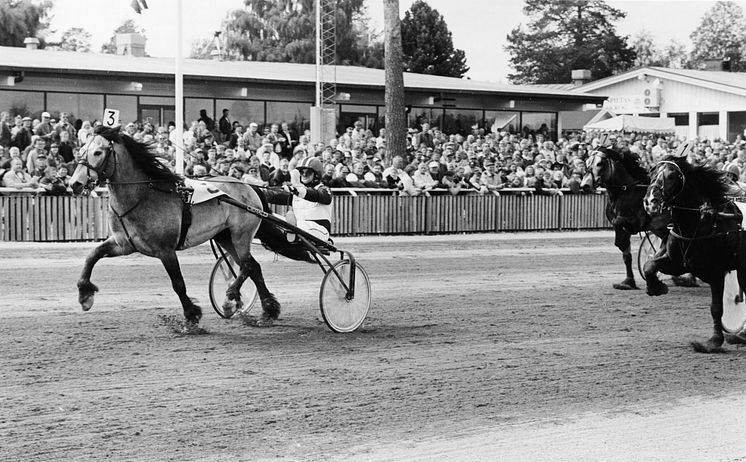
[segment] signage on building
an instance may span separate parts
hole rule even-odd
[[[651,112],[648,106],[646,107],[643,95],[629,95],[625,96],[611,96],[603,103],[603,107],[616,114],[638,114]]]

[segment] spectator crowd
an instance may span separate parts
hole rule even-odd
[[[554,194],[591,192],[580,185],[589,153],[600,143],[599,139],[580,131],[553,142],[546,132],[522,135],[505,132],[490,133],[478,127],[465,135],[444,133],[426,122],[408,130],[406,153],[392,157],[387,150],[386,131],[383,127],[375,134],[357,121],[338,136],[325,143],[311,144],[309,131],[298,133],[286,122],[271,123],[262,127],[252,122],[246,126],[230,120],[230,110],[224,109],[217,123],[204,112],[183,131],[185,174],[191,177],[229,175],[249,184],[269,187],[281,186],[290,181],[290,172],[299,161],[308,156],[319,157],[324,167],[323,183],[332,188],[391,189],[402,195],[459,194]],[[59,195],[69,194],[69,178],[75,167],[76,154],[100,121],[71,120],[69,113],[61,112],[55,120],[49,112],[43,112],[40,120],[1,112],[0,117],[0,186],[8,188],[32,189],[42,194]],[[746,142],[740,134],[733,142],[703,139],[695,141],[689,154],[691,162],[708,163],[731,173],[735,180],[746,181]],[[174,125],[156,126],[149,122],[135,121],[122,126],[123,132],[140,141],[151,144],[165,164],[175,166],[177,140]],[[679,141],[673,136],[627,134],[616,138],[617,147],[627,146],[647,168],[678,147]]]

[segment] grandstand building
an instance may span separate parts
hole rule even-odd
[[[0,111],[36,117],[47,110],[55,117],[62,111],[71,113],[74,119],[101,120],[104,108],[119,109],[121,121],[148,120],[161,126],[175,120],[174,59],[123,55],[54,51],[26,48],[0,47]],[[517,133],[547,132],[555,140],[562,129],[560,113],[599,107],[607,97],[595,92],[582,93],[572,90],[510,85],[428,75],[405,73],[404,80],[409,127],[415,127],[425,121],[447,133],[468,133],[475,126],[489,130],[504,129]],[[262,124],[286,121],[299,131],[309,128],[310,112],[315,100],[315,65],[305,64],[184,59],[182,67],[184,75],[184,111],[186,122],[196,120],[202,108],[214,119],[219,118],[223,108],[229,108],[232,120],[246,124],[250,121]],[[384,107],[384,70],[336,65],[337,125],[339,133],[358,119],[375,132],[383,125]]]

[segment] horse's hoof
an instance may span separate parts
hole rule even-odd
[[[241,310],[243,306],[243,304],[240,300],[236,300],[226,299],[222,306],[224,316],[228,318],[232,317],[235,313]]]
[[[650,296],[657,296],[664,295],[668,293],[668,288],[666,284],[659,282],[660,283],[655,283],[647,285],[646,293]]]
[[[690,343],[695,352],[708,354],[719,353],[724,353],[727,351],[721,346],[713,343],[709,341],[704,343],[695,341]]]
[[[85,312],[89,311],[92,307],[94,303],[94,296],[95,295],[91,294],[80,299],[80,303],[83,311]]]

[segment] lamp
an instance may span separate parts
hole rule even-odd
[[[351,97],[351,95],[352,94],[348,93],[341,92],[336,95],[335,99],[339,101],[349,101]]]
[[[143,84],[140,82],[136,82],[134,81],[130,84],[132,92],[133,91],[142,91],[143,87]]]
[[[243,97],[247,97],[248,95],[248,88],[246,87],[242,87],[240,90],[240,95]]]

